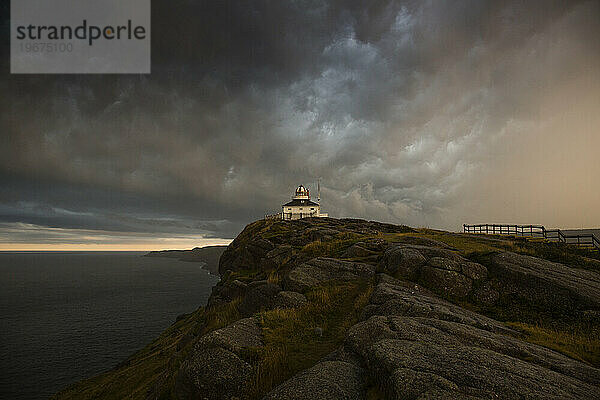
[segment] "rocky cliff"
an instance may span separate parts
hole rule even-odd
[[[216,245],[214,246],[196,247],[190,250],[172,250],[152,251],[146,254],[147,257],[158,257],[175,258],[181,261],[196,262],[200,262],[204,264],[203,268],[207,270],[214,275],[219,275],[219,261],[222,254],[226,250],[227,246]]]
[[[600,283],[598,255],[564,246],[518,238],[472,236],[364,221],[322,218],[293,221],[258,221],[247,226],[220,257],[219,269],[222,279],[214,289],[207,306],[181,318],[156,341],[112,371],[59,392],[58,398],[298,399],[555,398],[600,398]]]

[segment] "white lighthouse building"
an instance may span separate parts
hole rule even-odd
[[[282,219],[287,220],[294,220],[309,217],[327,217],[328,215],[320,212],[320,204],[310,200],[309,190],[302,185],[300,185],[295,191],[295,193],[290,202],[282,205]]]

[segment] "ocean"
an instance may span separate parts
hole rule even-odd
[[[592,234],[596,236],[596,237],[600,239],[600,229],[562,229],[563,233],[567,235],[575,235],[579,234],[581,235],[588,234]]]
[[[46,399],[67,385],[110,369],[148,343],[174,322],[179,314],[190,312],[205,304],[218,278],[203,270],[200,263],[184,262],[167,258],[143,257],[141,252],[0,252],[0,398],[13,400]]]

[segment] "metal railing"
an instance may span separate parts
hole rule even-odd
[[[470,224],[463,224],[463,232],[477,234],[493,234],[523,236],[537,237],[580,246],[592,247],[600,251],[600,240],[593,234],[566,234],[559,229],[548,230],[544,226],[540,225],[482,224],[468,225]]]
[[[293,213],[289,212],[283,213],[283,217],[284,220],[292,220],[306,218],[312,217],[316,217],[319,215],[317,211],[310,211],[312,212],[307,212]],[[278,214],[281,216],[282,214]]]

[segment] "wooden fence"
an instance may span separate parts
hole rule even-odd
[[[280,220],[282,219],[282,215],[281,213],[277,213],[275,214],[265,214],[264,220]]]
[[[479,224],[473,225],[463,224],[463,232],[477,234],[493,234],[523,236],[537,237],[569,244],[574,244],[579,246],[592,247],[600,251],[600,240],[593,234],[566,234],[559,229],[548,230],[543,225],[520,225],[498,224]]]

